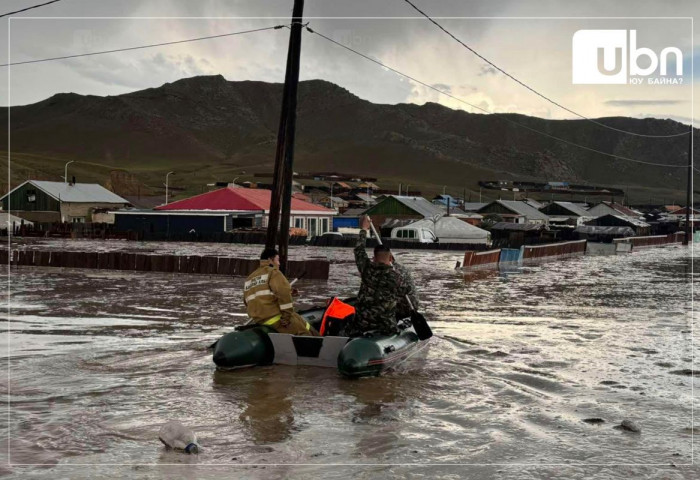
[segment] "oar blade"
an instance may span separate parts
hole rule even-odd
[[[414,310],[411,314],[411,320],[415,331],[417,335],[420,340],[424,340],[428,339],[434,335],[424,316],[420,313]]]

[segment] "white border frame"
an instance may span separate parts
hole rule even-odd
[[[502,466],[546,467],[551,466],[575,467],[618,466],[647,467],[651,466],[669,467],[670,463],[479,463],[280,463],[148,463],[144,464],[132,463],[12,463],[11,458],[11,311],[10,299],[11,291],[11,232],[8,227],[8,277],[7,296],[8,378],[8,467],[37,466],[64,467],[95,466],[183,466],[206,467],[267,466],[312,466],[316,467],[337,466]],[[436,16],[432,19],[459,20],[611,20],[617,19],[656,20],[691,20],[691,131],[694,127],[694,17],[681,16],[675,17],[495,17],[448,17]],[[11,64],[11,20],[175,20],[260,20],[265,19],[288,22],[290,17],[125,17],[17,17],[9,16],[8,21],[8,64]],[[691,369],[695,369],[694,328],[694,291],[693,280],[694,250],[693,235],[688,241],[691,249],[690,291],[691,299]],[[10,186],[11,174],[11,73],[12,65],[8,65],[8,152],[8,191]],[[327,20],[417,20],[426,21],[424,17],[413,16],[409,17],[303,17],[304,20],[322,19]],[[691,205],[694,205],[694,174],[693,137],[691,133]],[[677,466],[694,466],[694,431],[691,430],[691,463],[673,464]],[[694,381],[691,379],[691,427],[694,427]]]

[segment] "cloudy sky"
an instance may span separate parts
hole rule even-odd
[[[472,48],[528,85],[569,108],[589,117],[624,116],[670,118],[689,123],[692,113],[692,75],[693,45],[700,46],[700,33],[693,36],[691,19],[662,17],[692,17],[700,13],[700,1],[597,0],[583,1],[555,0],[411,0]],[[0,50],[1,63],[14,62],[194,38],[289,23],[293,0],[62,0],[57,3],[0,19],[0,34],[9,44]],[[548,118],[574,118],[571,114],[546,101],[501,74],[417,14],[404,0],[305,0],[305,16],[311,28],[411,76],[490,112],[514,112]],[[283,81],[289,30],[282,29],[163,47],[4,68],[6,75],[0,75],[0,104],[20,105],[33,103],[60,92],[100,95],[117,95],[197,75],[220,74],[229,80]],[[682,85],[572,85],[572,35],[580,29],[637,30],[638,47],[648,47],[657,53],[667,47],[678,47],[684,54]],[[471,111],[475,109],[378,66],[315,35],[307,33],[303,36],[301,79],[328,79],[362,98],[379,103],[434,102]],[[41,3],[47,0],[2,0],[0,14]],[[700,48],[695,48],[695,73],[700,72]]]

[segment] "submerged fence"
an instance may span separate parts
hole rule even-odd
[[[586,248],[586,240],[580,240],[576,241],[564,242],[551,244],[530,246],[528,245],[521,247],[521,260],[524,261],[547,257],[563,257],[579,255],[584,255]]]
[[[473,267],[483,265],[487,265],[500,262],[499,261],[501,253],[501,249],[496,249],[498,250],[493,250],[481,252],[469,251],[465,252],[463,264],[463,267]]]
[[[246,276],[253,272],[260,264],[259,260],[208,256],[153,255],[122,252],[67,252],[63,251],[13,250],[2,249],[0,253],[0,264],[6,264],[31,266],[98,269],[182,273],[241,276]],[[325,260],[307,260],[305,261],[289,261],[287,275],[290,278],[300,277],[303,273],[304,278],[326,280],[329,276],[329,262]]]
[[[533,261],[538,259],[553,258],[557,258],[584,254],[586,250],[586,240],[582,240],[540,245],[527,245],[523,246],[519,249],[502,249],[483,252],[475,252],[469,251],[465,252],[463,268],[472,268],[480,266],[485,266],[496,267],[502,264],[517,264],[527,261]]]
[[[463,268],[467,268],[486,265],[496,267],[502,264],[520,263],[542,259],[559,258],[586,254],[588,242],[584,240],[579,240],[538,245],[525,245],[518,249],[503,249],[484,252],[478,252],[466,251],[464,258]],[[588,253],[611,254],[626,252],[639,248],[659,246],[682,243],[685,235],[682,231],[666,235],[633,237],[614,239],[612,244],[601,244],[601,247],[609,246],[611,248],[590,248]]]
[[[685,232],[677,232],[667,235],[649,236],[631,237],[615,239],[612,241],[615,243],[630,243],[635,248],[651,247],[656,246],[682,243],[685,237]]]

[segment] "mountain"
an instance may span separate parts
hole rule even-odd
[[[475,188],[479,179],[524,179],[652,188],[657,191],[683,191],[686,181],[684,168],[661,168],[615,159],[559,141],[514,124],[510,120],[590,148],[646,162],[685,165],[687,161],[688,136],[656,139],[627,135],[581,120],[548,120],[514,114],[473,114],[435,104],[376,104],[363,100],[337,85],[322,80],[300,81],[299,90],[295,171],[334,171],[377,177],[392,185],[402,181],[424,189],[445,185],[455,189]],[[103,97],[70,93],[55,95],[39,103],[11,108],[11,144],[14,181],[24,180],[23,176],[45,176],[57,179],[66,160],[78,160],[69,169],[82,180],[93,179],[104,183],[114,170],[125,170],[144,184],[159,185],[168,171],[176,170],[170,184],[193,192],[214,181],[231,181],[236,174],[272,171],[283,85],[252,81],[228,81],[219,75],[194,77],[127,94]],[[598,119],[601,123],[623,130],[655,135],[676,133],[689,127],[671,120],[613,117]],[[7,129],[2,130],[0,142],[7,145]],[[7,109],[0,110],[0,117],[7,122]],[[695,145],[699,144],[698,129],[694,131]]]

